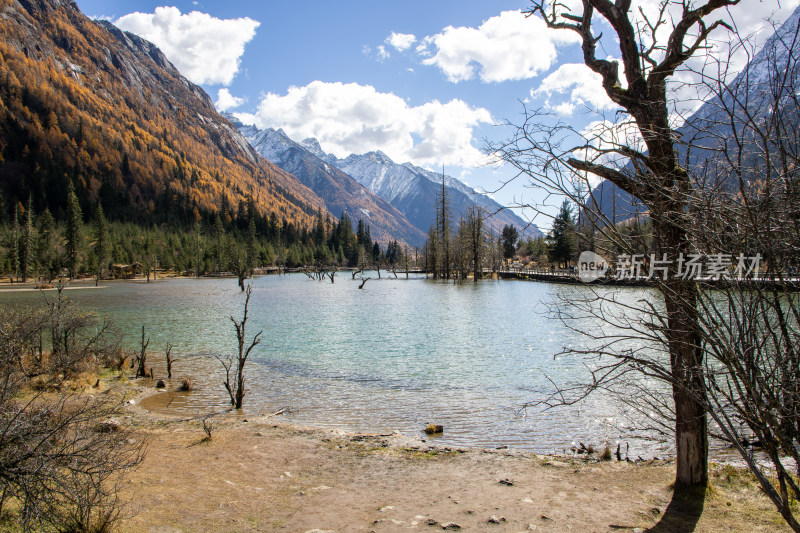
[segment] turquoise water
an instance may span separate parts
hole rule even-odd
[[[601,447],[603,443],[630,442],[631,454],[655,453],[655,445],[619,430],[631,413],[599,394],[575,406],[550,410],[522,409],[524,404],[553,389],[550,379],[561,385],[576,384],[589,376],[583,359],[572,356],[553,357],[564,349],[586,347],[590,341],[550,316],[552,307],[583,294],[585,287],[518,281],[486,281],[457,285],[418,278],[371,278],[363,290],[344,272],[333,283],[309,280],[305,275],[265,276],[253,280],[248,337],[263,329],[262,343],[256,347],[246,368],[245,414],[271,413],[285,407],[287,420],[300,424],[372,432],[396,430],[417,435],[429,423],[443,424],[446,430],[437,443],[476,446],[510,446],[541,452],[560,452],[577,441]],[[142,323],[151,338],[149,352],[162,352],[166,342],[174,343],[174,377],[190,376],[198,389],[170,407],[177,412],[192,415],[226,408],[222,367],[213,356],[235,352],[236,340],[230,315],[241,318],[245,296],[231,279],[179,279],[155,282],[111,282],[100,288],[74,288],[66,293],[83,306],[113,318],[128,347],[137,347]],[[41,293],[0,291],[0,306],[41,302]],[[617,289],[624,298],[641,298],[643,289]],[[164,365],[156,358],[152,359],[156,377],[165,375]],[[599,324],[582,318],[581,329],[593,331]]]

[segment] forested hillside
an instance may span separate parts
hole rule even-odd
[[[84,16],[73,2],[62,0],[0,0],[0,200],[0,215],[9,222],[15,207],[31,199],[37,213],[48,209],[58,221],[64,218],[68,185],[72,183],[84,214],[91,214],[99,202],[111,220],[189,226],[200,220],[210,224],[217,211],[230,218],[251,197],[259,214],[309,228],[315,213],[324,207],[320,199],[296,179],[255,154],[234,127],[218,114],[206,93],[180,75],[155,46],[104,21],[92,21]]]

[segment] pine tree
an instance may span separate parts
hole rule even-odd
[[[57,247],[55,242],[56,226],[55,221],[49,209],[45,209],[43,213],[37,218],[38,232],[38,236],[36,246],[36,261],[39,268],[43,269],[48,281],[52,279],[54,272],[61,267],[56,264],[58,255]]]
[[[321,210],[321,208],[317,211],[315,227],[313,237],[314,242],[317,246],[321,245],[325,243],[325,228]]]
[[[246,243],[246,267],[249,274],[252,275],[256,265],[256,234],[254,217],[250,217],[248,225],[248,229]]]
[[[19,282],[20,270],[20,236],[21,230],[19,222],[19,207],[17,204],[14,208],[11,244],[11,249],[14,272],[14,280]]]
[[[575,231],[575,223],[572,212],[572,208],[569,200],[565,199],[562,204],[559,213],[554,220],[550,236],[551,245],[550,252],[550,261],[558,263],[563,263],[565,269],[574,258],[577,253],[577,245]]]
[[[96,286],[103,275],[104,267],[108,261],[109,249],[109,240],[108,225],[103,211],[102,204],[98,203],[95,214],[93,227],[95,244],[94,249],[95,256],[97,263],[97,267]]]
[[[502,231],[501,237],[504,257],[507,259],[513,258],[516,252],[516,245],[519,235],[515,226],[511,225],[505,225]]]
[[[71,181],[68,187],[66,207],[66,227],[65,232],[67,265],[70,278],[74,278],[76,274],[78,265],[78,260],[80,252],[80,244],[82,229],[82,213],[79,202],[74,190]]]
[[[215,216],[214,231],[216,241],[215,250],[215,255],[217,266],[217,275],[221,275],[222,265],[224,264],[225,256],[224,250],[225,250],[224,242],[225,232],[223,222],[219,212],[219,210]]]
[[[29,196],[24,225],[22,229],[21,237],[19,245],[19,255],[20,271],[23,282],[28,278],[28,274],[34,262],[34,238],[33,215],[33,203],[32,196]]]
[[[484,224],[483,213],[480,207],[475,206],[471,206],[467,212],[467,217],[466,222],[468,234],[470,257],[472,265],[474,282],[477,282],[480,277],[485,245]]]

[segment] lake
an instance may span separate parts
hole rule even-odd
[[[548,410],[523,407],[526,403],[554,390],[553,382],[567,386],[585,381],[589,374],[580,356],[554,356],[566,348],[590,347],[589,340],[551,316],[552,308],[589,291],[587,287],[520,281],[487,281],[457,285],[419,277],[377,279],[374,271],[362,291],[348,273],[337,274],[334,284],[312,280],[302,274],[262,276],[254,279],[247,339],[262,329],[262,343],[255,348],[246,368],[244,415],[270,413],[287,407],[286,420],[297,424],[367,432],[399,431],[418,436],[428,423],[442,424],[445,429],[437,444],[489,447],[506,446],[546,453],[559,453],[580,441],[601,448],[603,444],[630,443],[631,457],[664,454],[663,445],[623,431],[636,414],[599,393],[576,405]],[[101,288],[77,285],[64,293],[88,309],[112,317],[128,348],[137,348],[143,324],[151,338],[148,353],[162,352],[167,342],[174,343],[173,382],[186,375],[194,381],[196,390],[175,400],[169,410],[189,416],[226,409],[227,399],[222,384],[224,371],[213,355],[235,353],[236,339],[230,316],[241,318],[245,297],[233,279],[174,279],[155,282],[105,282]],[[38,304],[43,300],[41,292],[10,292],[0,289],[0,305]],[[637,299],[647,294],[648,288],[613,288],[619,299]],[[152,359],[156,377],[165,377],[164,359]],[[581,329],[594,332],[599,326],[593,319],[582,319]]]

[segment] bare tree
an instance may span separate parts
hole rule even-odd
[[[56,298],[52,300],[45,297],[45,304],[47,308],[45,312],[47,333],[49,333],[50,349],[48,364],[51,370],[55,370],[67,376],[79,373],[97,362],[102,353],[110,351],[104,343],[110,324],[105,320],[99,322],[94,314],[83,311],[64,295],[65,284],[59,282],[56,288]],[[41,340],[38,348],[41,356],[43,350]],[[44,335],[44,330],[40,330],[38,335]]]
[[[470,257],[473,273],[473,279],[475,283],[481,278],[483,258],[485,254],[485,244],[486,238],[484,226],[484,213],[481,207],[475,206],[471,206],[467,212],[466,223],[467,227]]]
[[[642,202],[651,217],[658,255],[675,258],[692,252],[686,221],[693,184],[689,173],[679,163],[670,116],[671,104],[668,82],[677,69],[704,47],[709,35],[716,29],[729,26],[721,20],[709,20],[718,11],[734,4],[739,0],[709,0],[696,5],[686,2],[676,6],[676,12],[670,13],[671,2],[664,1],[655,20],[643,15],[637,20],[630,1],[584,0],[581,13],[574,13],[558,2],[533,1],[528,14],[540,17],[551,28],[574,32],[582,42],[584,64],[602,78],[602,86],[610,100],[620,107],[624,120],[641,136],[643,147],[623,140],[600,147],[586,140],[574,142],[576,132],[566,125],[547,125],[538,120],[536,114],[527,114],[515,137],[503,145],[491,147],[495,154],[531,178],[538,186],[567,195],[583,205],[584,198],[578,198],[576,182],[588,183],[587,173],[603,178]],[[676,486],[678,490],[706,486],[708,478],[708,438],[705,402],[706,396],[697,287],[695,281],[677,276],[674,263],[659,286],[664,305],[662,327],[659,332],[666,344],[675,416],[675,437],[677,461]],[[621,62],[599,57],[597,25],[602,17],[618,39]],[[668,37],[663,38],[662,30],[672,24]],[[615,165],[608,162],[610,156],[616,157]]]
[[[236,409],[241,409],[245,392],[244,367],[251,352],[260,342],[260,337],[263,331],[257,333],[247,348],[245,348],[246,336],[246,325],[248,318],[248,309],[253,285],[248,285],[246,289],[246,297],[243,316],[241,322],[232,316],[230,318],[235,327],[238,345],[238,352],[236,356],[229,356],[225,359],[217,356],[225,371],[225,380],[223,384],[229,395],[231,404]]]
[[[442,175],[442,179],[441,190],[437,197],[436,211],[435,214],[437,240],[440,245],[440,253],[438,258],[441,265],[439,269],[439,275],[446,279],[450,279],[451,271],[451,207],[445,182],[444,169]],[[436,270],[434,270],[434,277],[436,277]]]
[[[693,238],[707,254],[737,254],[757,252],[763,261],[765,282],[744,284],[735,279],[722,279],[710,290],[701,285],[701,338],[707,357],[705,373],[708,381],[707,408],[721,437],[729,441],[742,455],[764,491],[793,530],[800,531],[797,508],[792,502],[800,499],[800,377],[800,296],[796,279],[800,256],[800,24],[797,20],[778,29],[753,60],[732,82],[720,82],[728,78],[730,61],[718,61],[714,76],[704,76],[702,84],[715,111],[690,124],[700,156],[711,155],[695,179],[703,184],[694,194]],[[749,445],[757,442],[775,473],[767,476]],[[730,49],[745,48],[752,57],[753,44],[741,38]],[[793,467],[786,466],[785,459],[790,459]]]
[[[173,363],[177,361],[178,359],[172,357],[171,353],[173,347],[174,347],[172,343],[168,343],[165,347],[165,354],[167,374],[167,378],[171,380],[172,374],[172,367]]]
[[[30,322],[28,311],[0,310],[0,513],[6,503],[13,500],[19,509],[17,516],[21,530],[74,531],[107,531],[123,516],[124,504],[120,490],[123,475],[140,464],[143,458],[144,442],[116,422],[114,417],[122,413],[122,404],[108,396],[94,397],[77,393],[46,393],[61,390],[62,369],[82,369],[103,360],[103,343],[97,332],[108,330],[95,318],[91,321],[88,314],[81,313],[78,322],[73,318],[79,312],[59,294],[60,305],[50,305],[34,314],[47,319]],[[63,351],[59,358],[40,357],[41,341],[51,324],[57,324],[60,332],[67,331],[69,350],[63,350],[63,336],[55,336],[56,346]],[[30,380],[29,370],[35,367],[42,373]],[[19,395],[27,385],[34,389],[33,394]],[[82,362],[64,363],[67,354]]]
[[[136,358],[137,364],[136,377],[147,377],[146,362],[146,350],[149,345],[150,339],[149,337],[146,337],[145,331],[145,327],[143,324],[142,329],[140,351]]]

